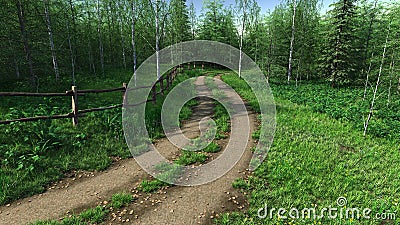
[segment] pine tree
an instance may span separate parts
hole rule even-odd
[[[353,57],[357,54],[357,50],[355,46],[354,25],[356,5],[355,4],[355,0],[340,0],[333,4],[334,9],[329,12],[329,30],[325,35],[327,38],[327,42],[325,48],[326,50],[323,55],[322,62],[326,72],[328,72],[331,78],[331,86],[339,85],[340,86],[349,84],[356,79],[356,72],[357,64]]]

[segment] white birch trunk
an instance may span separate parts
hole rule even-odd
[[[159,0],[156,0],[155,9],[155,24],[156,32],[155,36],[156,40],[156,57],[157,75],[158,80],[161,77],[160,72],[160,65],[159,48]]]
[[[131,6],[132,10],[132,14],[131,35],[131,40],[133,56],[133,72],[135,85],[136,87],[137,81],[136,71],[137,63],[137,59],[135,41],[135,33],[136,11],[135,1],[133,0],[132,1]]]
[[[100,4],[99,0],[97,0],[97,11],[98,23],[97,30],[99,42],[100,61],[101,62],[102,74],[104,77],[104,50],[102,41],[101,28],[101,22],[102,24],[100,9]]]
[[[364,90],[363,101],[364,101],[366,97],[367,91],[369,80],[369,75],[371,70],[372,64],[372,60],[374,53],[372,53],[372,54],[368,70],[366,74],[366,80]]]
[[[52,30],[51,26],[51,22],[49,12],[48,4],[48,0],[44,0],[45,13],[47,29],[48,31],[50,44],[52,56],[53,67],[55,74],[56,81],[59,81],[60,76],[59,75],[59,71],[57,57],[56,53],[55,48]]]
[[[91,35],[89,35],[88,40],[88,44],[87,42],[88,47],[89,67],[89,69],[93,71],[94,75],[96,72],[96,67],[94,61],[93,53],[92,52]],[[92,18],[90,10],[91,10],[91,6],[90,8],[87,0],[86,2],[87,16],[88,18],[87,29],[89,33],[92,29],[91,28],[91,24]]]
[[[242,71],[242,62],[243,54],[242,49],[243,51],[243,39],[245,27],[246,17],[246,10],[247,0],[243,0],[243,4],[242,6],[243,10],[242,27],[241,25],[240,40],[239,48],[240,52],[239,57],[238,74],[240,78],[241,77]]]
[[[292,26],[292,31],[290,45],[289,59],[288,66],[288,74],[287,81],[289,85],[291,77],[292,73],[292,70],[293,52],[295,36],[295,25],[296,7],[296,0],[293,0],[293,9]]]
[[[383,66],[386,55],[386,51],[389,37],[390,31],[390,21],[387,34],[383,51],[382,58],[379,70],[378,76],[375,87],[373,97],[371,103],[370,110],[367,118],[364,124],[364,136],[366,136],[368,128],[369,122],[371,119],[373,114],[374,106],[375,108],[375,103],[377,96],[378,86],[379,88],[382,72]]]
[[[75,57],[72,45],[70,30],[70,28],[69,24],[68,19],[66,20],[68,39],[68,44],[70,53],[71,61],[71,82],[74,87],[76,85],[75,74]]]
[[[390,81],[388,90],[387,103],[387,107],[389,106],[391,99],[390,100],[391,96],[391,91],[393,84],[393,77],[395,64],[394,53],[393,53],[391,62],[390,67]]]
[[[124,69],[126,69],[127,68],[126,59],[125,40],[125,38],[123,34],[123,22],[121,14],[118,18],[118,24],[120,28],[120,33],[122,49],[122,58]],[[118,1],[119,8],[124,10],[125,12],[126,10],[126,6],[125,4],[122,6],[120,1]]]

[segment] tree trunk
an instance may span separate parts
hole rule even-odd
[[[18,63],[17,57],[15,53],[15,51],[12,51],[13,62],[16,76],[18,78],[20,78],[20,71]],[[11,40],[9,40],[9,46],[12,50],[13,46]]]
[[[158,80],[161,76],[160,71],[160,65],[159,48],[159,0],[156,0],[155,11],[155,19],[156,35],[155,33],[156,41],[156,57],[157,75]]]
[[[379,70],[378,77],[376,83],[372,100],[369,113],[367,118],[364,124],[364,136],[366,136],[368,128],[369,122],[371,120],[373,113],[373,112],[375,105],[375,100],[376,102],[378,88],[380,84],[380,81],[382,73],[383,66],[386,55],[386,51],[389,37],[390,31],[390,21],[389,23],[388,30],[387,34],[383,51],[382,58]]]
[[[89,33],[88,38],[88,50],[89,64],[89,68],[95,75],[96,73],[96,68],[94,60],[93,51],[92,53],[91,35],[91,29],[92,31],[91,24],[92,18],[90,10],[91,10],[91,7],[89,7],[88,2],[87,0],[86,2],[87,14],[88,18],[87,29]]]
[[[298,87],[299,74],[301,62],[301,58],[299,58],[298,63],[296,74],[296,78],[295,83],[296,81],[296,87]]]
[[[75,55],[74,53],[71,39],[70,28],[68,20],[66,20],[67,26],[68,42],[70,54],[71,60],[71,80],[72,86],[74,86],[76,85],[75,72]]]
[[[371,60],[370,61],[369,68],[368,68],[366,76],[366,80],[364,90],[363,101],[364,101],[366,97],[367,91],[369,80],[369,75],[371,70],[372,64],[372,60]],[[372,59],[374,54],[373,52],[371,58]]]
[[[395,64],[395,60],[394,56],[395,54],[393,51],[392,58],[390,66],[390,81],[388,90],[387,103],[387,107],[389,106],[390,102],[391,95],[391,91],[393,83],[393,77]]]
[[[30,47],[28,41],[28,37],[25,24],[25,20],[23,8],[22,4],[20,0],[16,0],[16,5],[18,12],[18,16],[20,28],[21,35],[23,40],[25,55],[26,53],[26,59],[28,63],[29,67],[29,71],[31,80],[32,87],[34,87],[38,88],[37,79],[36,75],[34,73],[33,64],[32,60]]]
[[[102,76],[106,75],[105,74],[104,67],[104,50],[102,41],[101,28],[101,22],[102,24],[100,9],[100,4],[99,0],[97,0],[97,11],[98,23],[97,30],[99,42],[99,44],[100,60],[102,71]]]
[[[290,45],[289,59],[288,66],[288,74],[287,81],[289,85],[292,73],[292,64],[293,52],[295,36],[295,25],[296,7],[296,0],[293,0],[293,12],[292,23],[292,27],[291,29],[292,31]]]
[[[137,59],[136,51],[135,40],[135,31],[136,13],[136,9],[135,2],[136,1],[132,0],[131,6],[132,10],[132,19],[131,36],[132,40],[131,40],[133,56],[133,72],[135,84],[136,87],[137,79],[136,73]]]
[[[126,69],[127,65],[126,64],[126,57],[125,42],[125,38],[123,32],[123,21],[121,16],[118,17],[118,22],[120,29],[120,33],[122,49],[122,57],[124,69]],[[124,3],[123,8],[120,2],[118,2],[119,8],[122,9],[126,10],[126,6]]]
[[[53,68],[55,73],[55,77],[56,81],[59,81],[60,75],[59,76],[59,71],[57,57],[54,43],[52,30],[51,26],[51,22],[49,13],[48,0],[44,0],[45,13],[47,28],[48,31],[50,44],[52,56]]]
[[[376,15],[374,11],[372,15],[371,14],[371,19],[369,25],[366,41],[365,48],[365,59],[363,60],[367,60],[368,55],[369,51],[368,50],[371,37],[373,30],[373,26],[375,19],[375,17]],[[375,10],[376,6],[377,6],[378,0],[375,0],[374,2],[374,6],[373,10]]]
[[[273,47],[273,35],[271,29],[272,28],[268,28],[268,31],[270,38],[268,53],[267,60],[267,78],[268,82],[271,75],[272,71],[271,70],[272,59]]]
[[[109,4],[106,4],[107,17],[108,37],[108,43],[109,48],[107,52],[108,52],[108,61],[106,61],[112,63],[114,62],[113,55],[114,55],[113,53],[114,49],[112,43],[112,35],[113,37],[112,31],[113,23],[112,25],[112,20],[110,16],[111,12],[112,12],[111,3],[110,1]]]
[[[243,39],[245,26],[246,18],[246,6],[247,0],[243,0],[243,6],[242,4],[243,10],[243,14],[241,30],[240,37],[240,42],[239,46],[240,50],[239,58],[238,73],[239,77],[241,77],[242,67],[243,49]]]
[[[74,57],[74,64],[76,64],[76,56],[78,55],[77,52],[77,40],[76,36],[78,36],[76,26],[77,28],[76,21],[76,16],[75,7],[73,3],[73,0],[69,0],[69,4],[71,13],[72,21],[72,36],[70,33],[71,44]]]

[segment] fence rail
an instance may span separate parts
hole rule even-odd
[[[84,117],[85,113],[101,111],[119,108],[124,106],[129,107],[137,106],[149,102],[153,102],[155,105],[156,101],[157,95],[161,94],[164,95],[164,92],[172,86],[172,83],[178,73],[177,68],[173,68],[170,72],[163,76],[155,82],[153,86],[143,86],[131,88],[127,88],[127,84],[123,82],[122,87],[108,89],[104,89],[96,90],[98,89],[79,90],[76,86],[72,86],[71,90],[69,90],[64,93],[39,93],[17,92],[0,92],[0,96],[18,96],[41,97],[50,97],[71,96],[71,103],[72,112],[66,114],[60,115],[40,116],[8,120],[4,120],[0,121],[0,124],[10,124],[14,122],[24,122],[53,119],[57,119],[72,118],[73,125],[76,126],[78,123],[78,117]],[[125,96],[126,92],[137,89],[141,89],[142,88],[151,88],[151,99],[138,103],[134,104],[120,104],[112,106],[103,107],[78,110],[78,96],[83,96],[88,93],[94,93],[98,94],[100,93],[115,92],[119,91],[123,92],[123,103],[125,100]],[[158,93],[157,91],[157,85],[161,86]]]
[[[72,90],[70,90],[63,93],[38,93],[20,92],[0,92],[0,96],[23,96],[40,97],[51,97],[68,96],[72,96],[73,94]]]

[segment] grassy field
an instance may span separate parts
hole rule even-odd
[[[232,213],[226,214],[216,222],[220,224],[398,224],[400,219],[376,219],[375,216],[386,217],[392,216],[396,212],[400,212],[400,144],[397,138],[399,131],[396,126],[385,127],[384,133],[378,132],[379,126],[371,127],[371,131],[367,137],[363,137],[362,130],[358,124],[363,122],[359,112],[354,114],[350,112],[355,107],[363,107],[355,99],[362,95],[363,89],[341,90],[331,89],[326,85],[306,85],[298,87],[272,84],[272,88],[277,106],[277,128],[273,145],[264,163],[247,179],[234,181],[233,186],[240,189],[248,195],[250,207],[247,213],[243,214]],[[348,217],[344,216],[340,219],[328,219],[328,213],[323,219],[302,218],[301,210],[305,208],[313,208],[320,216],[320,211],[326,207],[334,207],[346,211],[346,208],[359,208],[361,213],[363,209],[368,208],[372,210],[370,214],[371,219],[359,218],[351,218],[351,211]],[[234,75],[223,75],[223,80],[230,85],[244,97],[257,110],[257,104],[253,95],[243,80]],[[379,112],[373,119],[376,124],[388,123],[397,125],[399,117],[392,117],[393,112],[380,109],[384,103],[380,103],[378,107]],[[296,207],[300,212],[300,219],[287,219],[279,218],[276,212],[270,217],[271,208],[283,208],[288,211]],[[339,197],[344,197],[347,201],[346,206],[339,207],[336,202]],[[266,205],[268,210],[266,218],[259,218],[258,211],[263,216]],[[398,109],[398,102],[389,107]],[[286,216],[290,218],[287,211]]]

